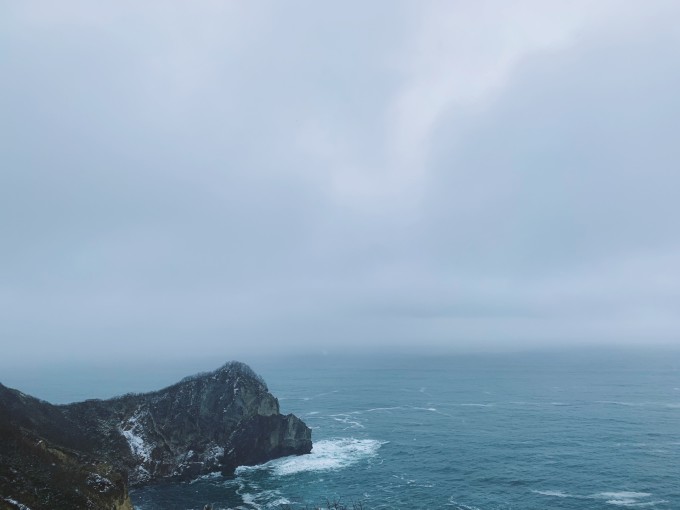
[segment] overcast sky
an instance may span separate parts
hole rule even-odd
[[[213,354],[220,359],[283,351],[335,352],[352,348],[486,350],[565,345],[680,344],[680,4],[676,1],[619,1],[270,2],[4,1],[0,5],[0,336],[3,365],[34,359],[86,359]]]

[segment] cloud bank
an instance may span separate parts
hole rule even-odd
[[[2,48],[0,167],[0,335],[6,364],[32,357],[181,356],[199,352],[221,356],[342,349],[505,349],[535,346],[614,344],[677,344],[680,332],[679,143],[680,37],[673,22],[680,13],[676,2],[384,2],[331,4],[314,2],[116,2],[6,2],[0,32]]]

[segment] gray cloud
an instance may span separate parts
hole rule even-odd
[[[180,3],[96,5],[68,1],[57,9],[48,2],[8,7],[0,38],[9,55],[2,64],[0,166],[0,334],[7,364],[32,355],[90,358],[139,354],[246,356],[264,352],[358,348],[494,349],[536,345],[619,343],[677,343],[680,243],[676,242],[678,133],[679,39],[668,20],[679,13],[674,3],[555,3],[490,4],[494,9],[451,3],[353,5]]]

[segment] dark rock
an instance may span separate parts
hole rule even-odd
[[[310,429],[294,415],[280,415],[278,400],[270,394],[264,381],[243,363],[231,362],[215,371],[189,377],[163,390],[145,394],[132,394],[108,400],[93,400],[61,406],[51,405],[0,385],[0,509],[4,499],[20,502],[35,510],[41,508],[131,508],[127,494],[127,481],[134,486],[170,479],[184,480],[217,471],[230,475],[238,465],[251,465],[288,455],[310,453],[312,445]]]
[[[222,468],[224,474],[233,473],[234,469],[241,465],[253,465],[262,463],[272,459],[290,455],[299,454],[301,445],[304,445],[305,454],[311,451],[311,440],[309,430],[301,420],[292,414],[285,416],[278,414],[272,415],[256,415],[250,418],[240,427],[234,429],[225,447],[226,453]]]
[[[59,427],[68,426],[56,407],[0,385],[0,509],[37,510],[43,508],[92,508],[133,510],[127,492],[126,474],[101,458],[64,446],[74,441],[69,431],[63,435],[64,442],[59,440]],[[42,433],[35,431],[25,425],[38,424]],[[47,421],[50,417],[55,420],[51,423]]]

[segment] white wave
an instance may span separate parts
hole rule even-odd
[[[405,411],[414,410],[418,410],[434,412],[439,412],[436,408],[430,407],[424,407],[410,406],[406,405],[404,406],[382,407],[373,408],[362,410],[357,410],[339,414],[331,415],[332,417],[336,416],[357,415],[373,412],[380,411],[407,410]]]
[[[605,500],[606,503],[611,505],[636,508],[653,507],[658,504],[666,503],[668,501],[662,500],[650,500],[652,494],[644,492],[626,491],[607,491],[594,494],[587,496],[571,494],[558,490],[531,490],[532,493],[553,497],[562,498],[591,499]]]
[[[536,494],[553,497],[564,498],[575,497],[567,493],[557,490],[532,490],[531,492]]]
[[[266,470],[277,476],[285,476],[303,472],[336,470],[350,466],[364,459],[376,456],[378,449],[387,442],[370,439],[341,438],[339,439],[322,440],[314,443],[313,448],[310,454],[299,456],[292,456],[274,460],[261,465],[249,467],[239,467],[236,471],[237,475],[256,470]]]
[[[639,508],[644,507],[654,506],[665,501],[656,501],[640,502],[636,499],[632,498],[621,498],[617,499],[611,499],[606,501],[606,503],[618,506],[633,507]]]
[[[620,498],[627,499],[637,499],[649,497],[652,495],[649,493],[642,492],[622,491],[618,491],[616,492],[602,492],[595,495],[595,496],[607,499],[612,498],[616,499]]]
[[[598,493],[592,496],[593,498],[606,500],[607,504],[618,506],[639,508],[650,507],[667,502],[664,500],[650,500],[651,494],[646,492],[624,491],[611,491]]]
[[[218,471],[214,471],[216,472],[212,472],[202,475],[201,475],[195,478],[188,483],[193,484],[200,481],[212,480],[221,478],[223,475]]]
[[[272,508],[278,508],[283,505],[288,505],[292,502],[286,498],[282,496],[278,490],[264,490],[256,493],[238,492],[244,504],[256,510],[259,510]]]
[[[290,505],[291,501],[284,497],[280,497],[270,502],[269,501],[268,506],[274,508],[278,508],[283,505]]]
[[[359,422],[355,420],[351,420],[348,415],[341,414],[339,415],[330,415],[334,420],[342,423],[349,426],[346,428],[364,428],[364,425]]]
[[[353,411],[347,414],[361,414],[365,412],[386,411],[396,410],[407,409],[403,406],[394,406],[392,407],[380,407],[372,408],[364,410]]]

